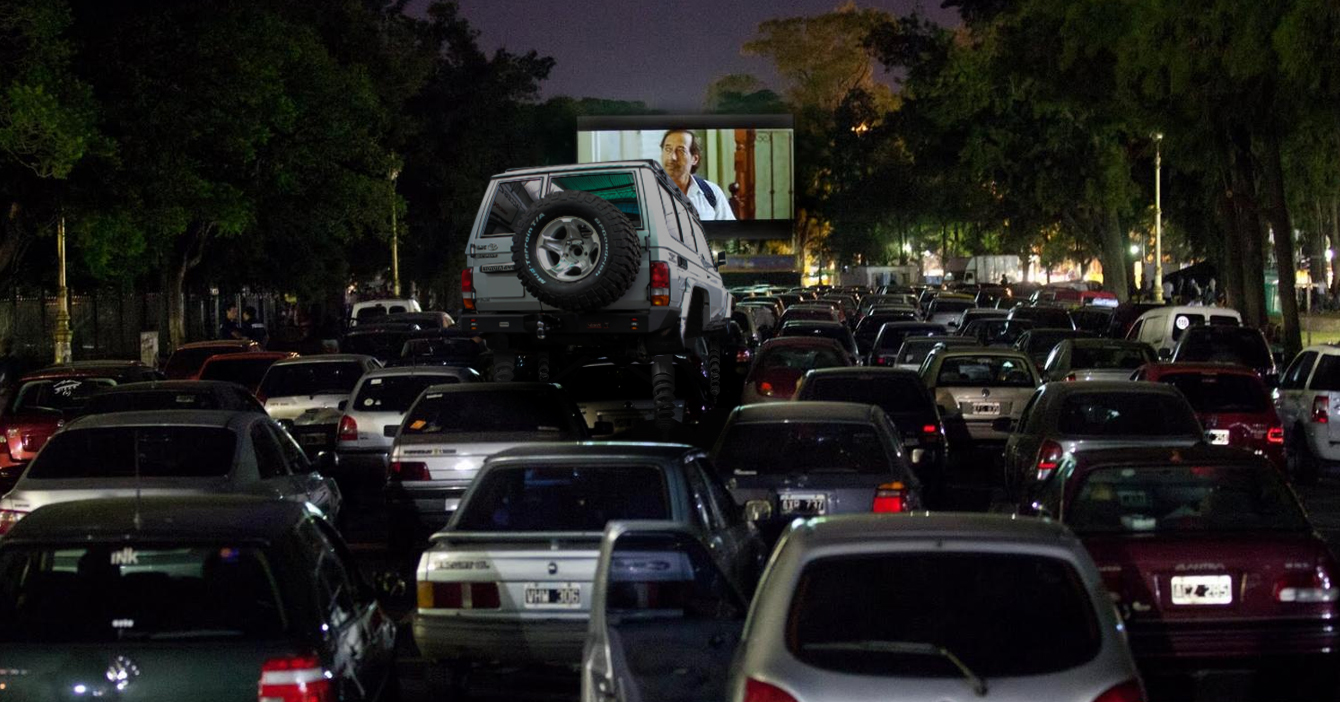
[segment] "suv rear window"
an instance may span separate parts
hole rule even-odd
[[[553,393],[482,391],[473,392],[427,393],[415,404],[405,419],[401,431],[401,436],[432,435],[483,435],[540,436],[546,440],[567,440],[581,438],[568,411],[566,397]]]
[[[1200,438],[1201,432],[1200,425],[1184,399],[1164,394],[1129,392],[1115,392],[1099,394],[1078,394],[1065,398],[1061,407],[1058,429],[1060,434],[1068,436],[1188,436]]]
[[[931,303],[931,307],[928,313],[928,317],[930,316],[953,313],[961,313],[966,310],[973,308],[976,304],[974,300],[952,300],[938,299]]]
[[[1178,387],[1197,413],[1263,413],[1269,410],[1270,401],[1263,384],[1257,379],[1241,375],[1193,373],[1178,373],[1160,376],[1159,381]]]
[[[1032,374],[1029,363],[1021,359],[1010,357],[983,355],[979,356],[953,356],[944,359],[941,363],[935,384],[940,387],[1034,387],[1036,383]]]
[[[807,564],[796,587],[787,622],[787,649],[801,661],[822,669],[862,675],[957,678],[965,674],[946,656],[937,652],[941,648],[957,657],[975,675],[984,679],[1045,674],[1071,669],[1094,659],[1103,643],[1090,598],[1081,578],[1070,564],[1052,557],[1015,553],[936,553],[914,552],[822,558]]]
[[[947,334],[944,325],[912,325],[901,327],[895,327],[887,329],[882,328],[877,337],[877,348],[881,350],[896,351],[908,337],[934,336],[942,336]]]
[[[1097,346],[1092,345],[1074,346],[1072,350],[1071,367],[1077,369],[1117,369],[1134,370],[1148,363],[1152,362],[1156,359],[1142,347],[1112,344]]]
[[[550,192],[575,190],[584,191],[595,195],[613,204],[628,218],[635,228],[640,229],[644,225],[634,175],[627,172],[599,174],[579,173],[551,177],[550,184]]]
[[[721,450],[716,458],[718,465],[739,474],[781,475],[830,473],[847,474],[892,474],[893,466],[875,428],[867,423],[807,421],[803,423],[789,422],[735,423],[722,440]]]
[[[1340,391],[1340,356],[1330,355],[1321,355],[1311,381],[1311,389],[1318,391]]]
[[[101,643],[139,641],[265,640],[282,636],[286,628],[275,576],[265,556],[256,548],[227,544],[176,547],[157,545],[144,547],[119,543],[113,545],[43,546],[13,546],[0,550],[0,641],[12,643]]]
[[[461,531],[544,532],[565,531],[602,532],[608,521],[668,519],[670,513],[668,493],[662,471],[652,466],[589,465],[547,465],[493,469],[484,474],[464,505],[454,528]]]
[[[402,413],[406,411],[426,388],[434,385],[459,383],[459,379],[450,375],[403,375],[369,378],[359,387],[357,395],[350,406],[350,411]]]
[[[24,475],[25,479],[131,478],[137,475],[146,478],[176,477],[193,478],[226,476],[232,466],[237,438],[233,430],[216,427],[170,426],[132,426],[72,430],[54,434]]]
[[[259,390],[266,398],[324,394],[349,394],[364,372],[362,364],[356,361],[338,362],[330,361],[279,365],[270,367]]]
[[[1273,469],[1255,466],[1172,465],[1137,469],[1115,468],[1095,470],[1086,477],[1079,492],[1068,508],[1066,522],[1078,533],[1101,533],[1159,531],[1182,532],[1279,530],[1284,531],[1301,531],[1309,528],[1304,513]]]
[[[800,393],[795,399],[806,401],[828,401],[851,402],[878,406],[897,421],[904,417],[918,417],[935,422],[934,402],[918,376],[910,374],[885,377],[831,377],[813,376],[804,380]]]
[[[1251,368],[1265,368],[1273,365],[1273,359],[1266,341],[1258,330],[1238,327],[1210,326],[1197,328],[1185,334],[1175,353],[1174,362],[1203,362],[1240,364]]]
[[[542,179],[534,178],[530,179],[501,182],[497,185],[495,197],[490,209],[483,236],[509,236],[515,233],[515,223],[520,216],[541,198]]]

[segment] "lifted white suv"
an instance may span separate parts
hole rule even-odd
[[[672,354],[695,352],[708,361],[717,388],[715,345],[730,320],[730,299],[709,248],[697,212],[657,162],[642,160],[512,170],[491,179],[469,240],[461,282],[466,312],[460,326],[485,338],[494,353],[494,379],[513,380],[519,353],[535,364],[537,381],[547,379],[551,353],[573,356],[571,363],[588,354],[662,360],[673,388]]]

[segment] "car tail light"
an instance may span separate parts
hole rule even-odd
[[[1268,428],[1266,436],[1267,442],[1271,444],[1282,445],[1284,442],[1284,433],[1282,425]]]
[[[747,347],[745,348],[740,348],[736,354],[736,362],[740,364],[746,364],[750,362],[752,358],[752,351]]]
[[[391,461],[388,467],[388,478],[393,481],[423,481],[431,479],[426,463],[420,462]]]
[[[1077,381],[1077,373],[1070,373],[1065,376],[1064,380],[1067,382],[1073,382]]]
[[[348,415],[343,415],[339,421],[338,430],[338,441],[357,441],[359,437],[358,432],[358,426],[356,420],[352,417]]]
[[[462,583],[458,582],[427,582],[419,581],[417,585],[417,604],[420,609],[501,609],[499,586],[495,583],[489,582]]]
[[[1050,439],[1044,441],[1040,447],[1037,462],[1037,481],[1046,480],[1057,467],[1064,453],[1063,447],[1058,443]]]
[[[484,582],[480,583],[471,583],[469,589],[471,597],[470,606],[475,609],[499,609],[501,605],[498,584],[491,582]]]
[[[1320,424],[1325,424],[1329,422],[1328,409],[1329,396],[1325,395],[1320,395],[1314,398],[1311,421]]]
[[[652,306],[668,306],[670,302],[670,268],[668,262],[659,261],[650,263],[650,298]]]
[[[1312,573],[1289,573],[1279,578],[1274,587],[1274,599],[1281,603],[1315,604],[1335,602],[1340,599],[1340,591],[1331,580],[1325,569],[1319,567]]]
[[[880,485],[876,491],[871,510],[876,513],[896,513],[904,511],[906,504],[904,491],[906,486],[901,482],[891,482]]]
[[[474,298],[475,290],[473,283],[473,267],[467,267],[462,269],[461,274],[461,285],[463,308],[466,310],[475,310],[475,302]]]
[[[259,702],[327,702],[336,699],[330,680],[316,655],[306,655],[269,659],[262,666],[258,696]]]
[[[935,442],[943,440],[942,428],[937,424],[925,424],[922,428],[922,436],[925,440]]]
[[[881,356],[877,356],[874,360],[874,365],[883,366],[888,365],[887,359]]]
[[[766,396],[773,396],[775,389],[771,383],[767,381],[762,381],[757,384],[757,388],[760,393]]]
[[[1145,702],[1146,698],[1142,687],[1138,680],[1132,678],[1109,689],[1097,697],[1093,702]]]
[[[21,519],[28,514],[27,512],[14,510],[0,510],[0,535],[4,535]]]
[[[743,702],[797,702],[795,698],[781,689],[773,685],[756,680],[749,677],[746,681]]]

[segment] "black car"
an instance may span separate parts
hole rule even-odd
[[[914,315],[910,312],[905,313],[893,312],[872,312],[864,317],[857,325],[854,332],[855,340],[862,360],[869,354],[880,331],[884,324],[892,322],[906,322],[917,321]]]
[[[796,320],[784,322],[778,334],[778,338],[791,337],[814,337],[830,339],[836,341],[856,359],[861,358],[855,339],[849,327],[843,323],[817,320]]]
[[[1031,321],[1035,328],[1058,328],[1075,329],[1075,324],[1068,311],[1062,308],[1034,306],[1035,307],[1017,307],[1011,310],[1008,319],[1013,320],[1024,320]]]
[[[397,698],[394,658],[396,627],[359,573],[343,540],[323,517],[299,502],[250,497],[147,497],[74,501],[40,508],[19,522],[0,544],[0,696],[16,700],[131,699],[153,702],[191,700],[391,700]]]
[[[1212,324],[1192,326],[1184,331],[1173,352],[1171,362],[1176,363],[1225,363],[1245,366],[1254,370],[1270,389],[1278,385],[1278,371],[1269,345],[1261,331],[1253,328]]]
[[[876,337],[866,361],[867,365],[891,366],[897,364],[897,353],[908,336],[927,336],[948,335],[945,325],[922,322],[891,322],[883,325]]]
[[[266,415],[264,407],[246,388],[231,382],[215,381],[167,380],[131,383],[115,386],[102,390],[91,396],[78,412],[78,416],[124,412],[179,409],[211,409],[252,412]]]
[[[1031,329],[1021,335],[1015,343],[1014,348],[1028,354],[1034,361],[1036,366],[1040,371],[1051,351],[1057,344],[1066,339],[1077,338],[1091,338],[1095,336],[1090,333],[1075,330],[1064,326],[1063,328],[1037,328]]]

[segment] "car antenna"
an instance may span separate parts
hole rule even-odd
[[[133,524],[136,531],[142,530],[142,522],[140,510],[141,502],[140,456],[140,430],[137,428],[134,432],[133,461],[135,484],[135,499],[133,515]]]

